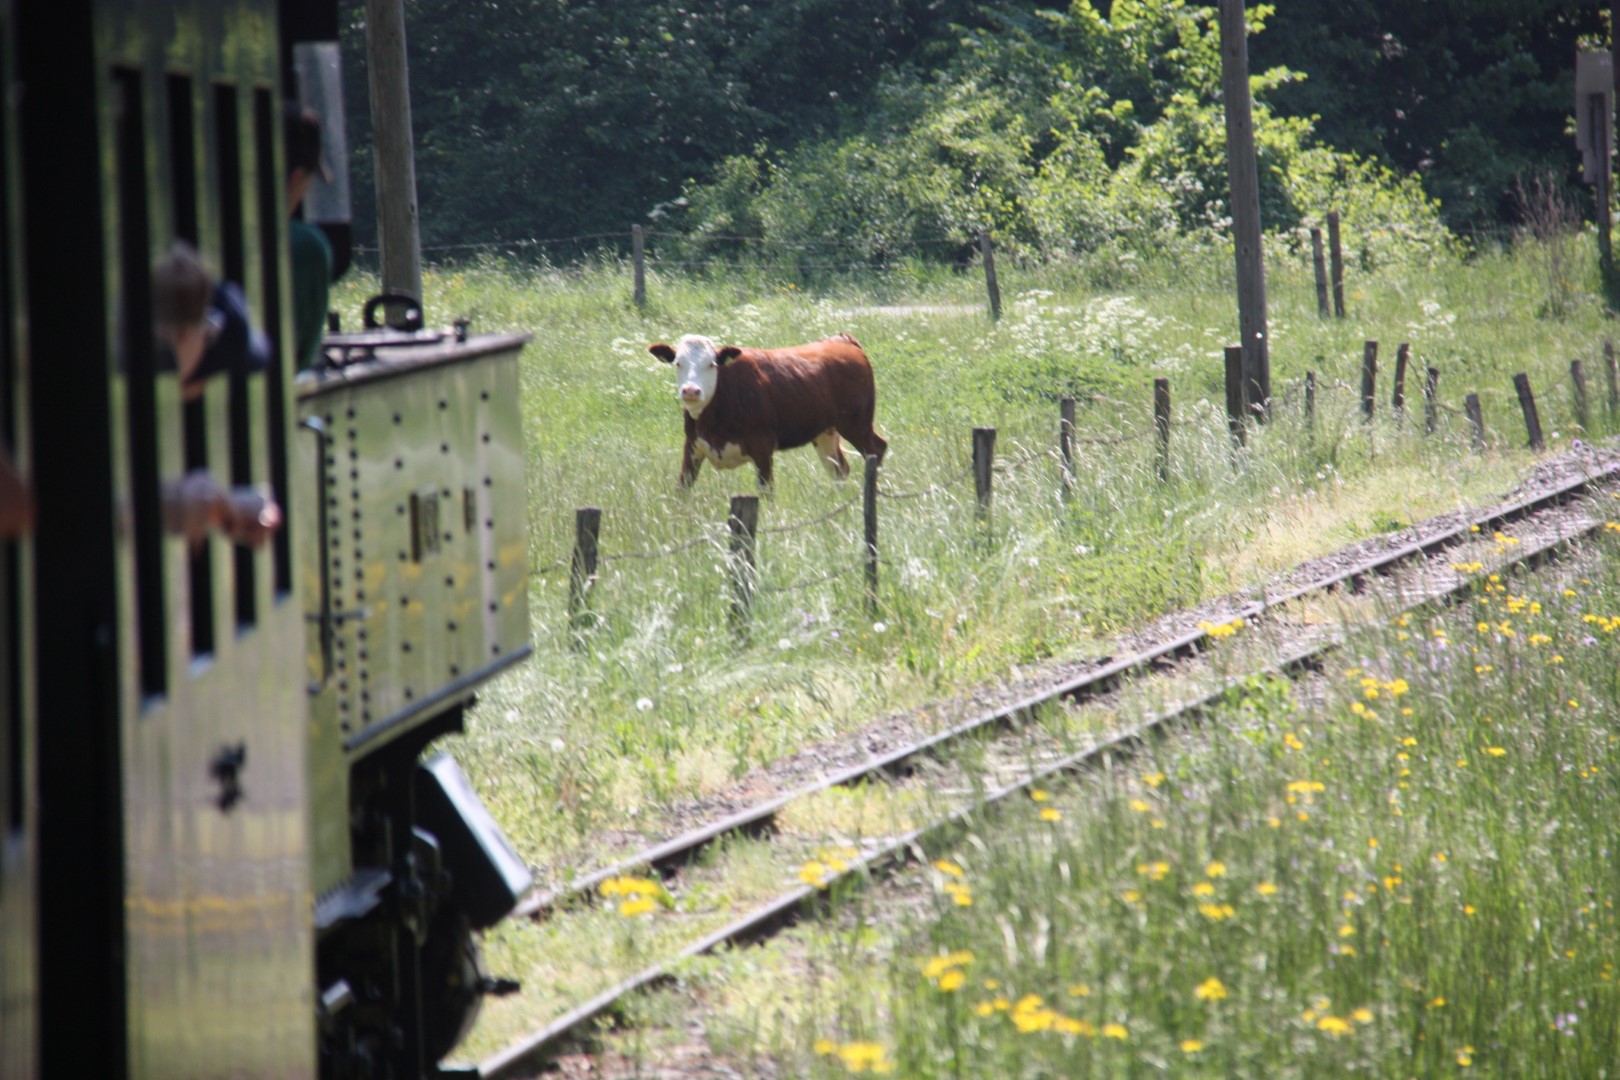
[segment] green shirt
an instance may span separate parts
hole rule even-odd
[[[299,370],[321,366],[320,345],[325,326],[330,294],[331,271],[333,259],[330,243],[321,229],[301,219],[293,218],[288,226],[291,252],[292,292],[295,333],[296,363]]]

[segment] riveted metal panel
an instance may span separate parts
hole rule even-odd
[[[348,766],[443,712],[466,702],[483,681],[529,654],[527,518],[518,357],[526,336],[489,336],[378,349],[341,369],[300,375],[299,410],[315,437],[304,440],[305,464],[296,466],[320,477],[319,499],[327,535],[326,557],[305,559],[301,572],[308,597],[328,596],[326,610],[310,604],[310,623],[327,629],[328,645],[312,634],[309,670],[316,694],[313,734],[317,891],[338,886],[350,873],[347,837],[322,822],[346,820]]]

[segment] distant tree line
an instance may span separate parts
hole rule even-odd
[[[412,0],[405,8],[424,245],[572,237],[545,252],[558,261],[580,256],[639,222],[690,248],[715,235],[840,249],[876,264],[904,258],[966,258],[977,231],[990,228],[1015,257],[1131,252],[1220,233],[1225,221],[1224,145],[1215,8],[1182,0],[1077,0],[1066,7],[1011,0],[805,0],[741,4],[733,0]],[[1248,5],[1265,226],[1285,234],[1332,207],[1419,246],[1447,242],[1447,232],[1511,224],[1515,181],[1528,174],[1567,176],[1578,162],[1569,130],[1576,46],[1608,42],[1607,14],[1584,0],[1292,0],[1279,6]],[[368,112],[350,108],[358,242],[375,243]],[[351,102],[365,102],[364,5],[355,0],[344,39]]]

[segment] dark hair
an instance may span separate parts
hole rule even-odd
[[[315,111],[290,100],[284,103],[284,135],[287,173],[289,177],[294,170],[301,168],[312,174],[320,175],[322,171],[321,121]]]
[[[154,266],[152,279],[154,320],[158,325],[188,326],[200,322],[207,316],[213,284],[209,273],[195,249],[184,240],[176,240]]]

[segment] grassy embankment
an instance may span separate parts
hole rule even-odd
[[[1199,1077],[1429,1076],[1604,1077],[1620,1058],[1615,798],[1620,794],[1620,739],[1613,722],[1620,691],[1620,524],[1612,524],[1575,576],[1498,577],[1473,561],[1458,568],[1476,581],[1473,603],[1438,618],[1394,617],[1334,663],[1319,697],[1271,684],[1188,735],[1166,740],[1120,766],[980,820],[931,864],[926,896],[870,924],[858,896],[841,929],[809,929],[746,960],[746,978],[718,965],[693,970],[694,983],[712,1003],[710,1041],[741,1060],[772,1060],[779,1075],[827,1076],[874,1071],[915,1078],[1164,1075]]]

